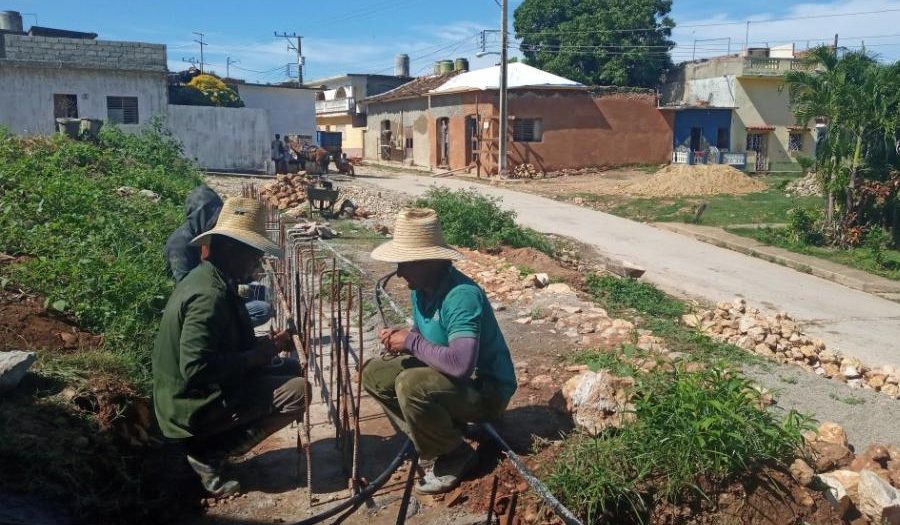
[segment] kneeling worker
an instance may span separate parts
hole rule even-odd
[[[514,369],[509,351],[485,292],[474,282],[452,266],[451,261],[462,257],[460,253],[446,245],[435,211],[428,209],[409,209],[399,213],[392,240],[376,248],[371,255],[376,260],[397,263],[397,275],[406,281],[410,289],[414,326],[410,329],[383,329],[379,336],[389,354],[369,360],[363,371],[363,386],[385,409],[391,417],[412,440],[419,455],[426,460],[435,459],[421,484],[415,487],[419,493],[434,494],[450,491],[477,463],[477,455],[463,439],[463,429],[467,423],[488,421],[499,418],[517,387]]]
[[[279,256],[280,249],[265,236],[264,210],[257,200],[233,197],[226,201],[213,228],[192,240],[207,246],[205,259],[178,283],[166,306],[152,356],[154,407],[160,428],[165,437],[181,441],[186,445],[189,464],[200,477],[205,489],[214,496],[224,496],[240,491],[239,483],[221,476],[220,465],[225,456],[244,454],[268,436],[302,415],[307,388],[296,361],[286,359],[280,367],[270,366],[274,356],[287,345],[290,335],[285,332],[259,338],[255,337],[248,312],[236,290],[236,285],[256,268],[263,253]]]

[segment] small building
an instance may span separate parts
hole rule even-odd
[[[295,83],[269,84],[260,84],[237,81],[231,85],[238,93],[247,108],[265,109],[269,115],[270,135],[278,134],[282,136],[295,135],[315,138],[316,124],[315,103],[317,91]]]
[[[397,59],[394,75],[360,74],[350,73],[306,82],[305,86],[316,90],[315,112],[317,129],[321,131],[342,132],[342,150],[350,157],[363,157],[363,136],[367,123],[365,108],[359,103],[366,98],[391,90],[412,80],[409,76],[409,58],[401,54]]]
[[[668,120],[658,111],[655,91],[626,88],[592,88],[521,63],[510,63],[508,67],[509,133],[508,165],[528,164],[543,171],[585,167],[668,162],[672,150],[672,130]],[[498,162],[499,112],[499,65],[469,72],[454,71],[421,77],[403,86],[365,100],[369,124],[365,145],[366,158],[449,170],[470,169],[486,174],[496,173]]]
[[[165,113],[167,103],[166,80],[166,51],[164,45],[147,43],[98,40],[97,34],[38,27],[33,27],[27,32],[22,31],[20,16],[15,26],[0,30],[0,125],[8,127],[13,133],[29,135],[51,134],[56,131],[56,118],[91,118],[115,123],[127,130],[135,130],[155,115]]]
[[[797,123],[790,106],[789,93],[782,85],[785,72],[806,67],[792,45],[770,48],[751,48],[739,54],[685,63],[670,74],[662,90],[664,110],[674,112],[674,147],[687,146],[693,151],[706,145],[715,145],[719,150],[746,153],[747,169],[751,171],[799,171],[798,157],[814,155],[816,135],[814,123]]]

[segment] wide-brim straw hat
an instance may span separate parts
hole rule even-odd
[[[377,247],[371,253],[371,257],[376,260],[394,263],[410,262],[424,260],[457,260],[463,257],[461,253],[446,244],[437,215],[435,210],[424,208],[401,209],[396,220],[392,239]]]
[[[212,235],[220,235],[231,238],[274,257],[282,257],[282,251],[279,246],[269,239],[266,234],[265,224],[266,224],[265,210],[261,203],[254,199],[239,197],[233,197],[226,200],[220,212],[215,227],[191,240],[193,244],[199,244],[199,241]]]

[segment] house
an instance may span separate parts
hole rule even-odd
[[[544,171],[583,167],[667,162],[671,156],[672,129],[658,108],[654,91],[617,88],[592,88],[521,63],[510,63],[508,67],[509,143],[507,151],[509,166],[528,163]],[[421,77],[403,86],[365,100],[369,125],[365,145],[366,159],[403,162],[414,165],[453,170],[472,168],[480,174],[497,172],[499,125],[499,65],[469,72],[454,71]]]
[[[816,135],[813,122],[797,124],[790,107],[789,93],[783,87],[783,76],[788,71],[809,67],[801,61],[792,44],[770,48],[750,48],[739,54],[685,63],[672,73],[663,87],[664,111],[674,112],[674,147],[684,146],[693,151],[704,150],[715,145],[718,149],[747,154],[747,169],[751,171],[799,171],[798,157],[814,155]]]
[[[315,109],[317,129],[323,131],[336,131],[342,133],[342,149],[349,157],[363,157],[363,136],[366,126],[366,115],[364,107],[358,103],[364,99],[391,90],[412,80],[409,76],[409,58],[405,55],[398,55],[394,75],[366,74],[357,74],[349,73],[308,82],[304,86],[317,90]]]
[[[24,33],[19,16],[16,24],[0,31],[0,126],[5,126],[15,133],[30,135],[55,133],[57,118],[93,118],[115,123],[127,130],[136,129],[155,115],[166,112],[166,47],[159,44],[97,40],[97,34],[38,27],[34,27]]]

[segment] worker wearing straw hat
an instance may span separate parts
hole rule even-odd
[[[400,212],[396,221],[393,239],[377,247],[371,255],[374,259],[397,264],[397,275],[405,280],[411,290],[413,328],[384,328],[379,335],[387,353],[368,361],[363,371],[363,386],[385,409],[388,414],[412,440],[420,457],[435,460],[416,490],[421,493],[434,494],[452,490],[477,463],[477,455],[463,439],[463,429],[467,423],[487,421],[498,418],[504,410],[517,385],[510,354],[485,292],[474,282],[452,266],[452,261],[462,258],[461,254],[445,243],[436,213],[429,209],[408,209]]]
[[[216,496],[224,496],[240,491],[238,482],[224,477],[219,470],[225,456],[242,454],[302,414],[307,387],[296,361],[285,359],[280,367],[271,366],[274,358],[285,347],[290,335],[284,331],[270,336],[256,338],[246,309],[235,285],[256,269],[263,254],[280,257],[280,248],[266,237],[264,210],[256,200],[244,198],[231,198],[226,201],[213,228],[193,239],[192,243],[204,245],[204,260],[179,282],[167,303],[152,356],[154,407],[159,426],[164,436],[182,443],[187,448],[188,462],[200,478],[207,491]]]

